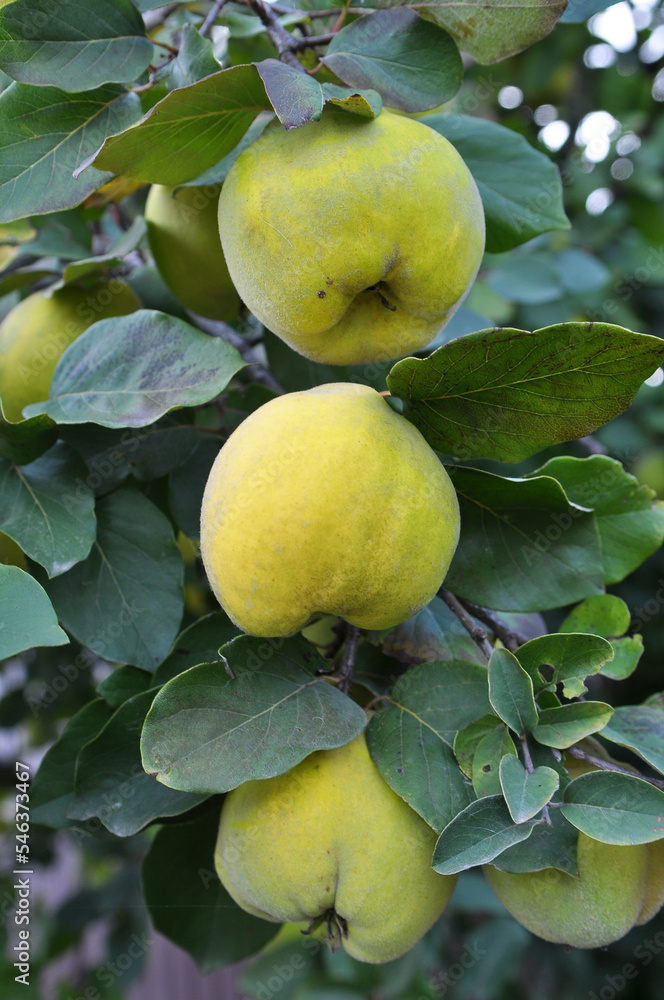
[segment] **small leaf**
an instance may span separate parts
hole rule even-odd
[[[624,680],[634,672],[644,651],[642,636],[637,635],[610,640],[614,655],[612,659],[602,666],[601,671],[603,675],[615,680]]]
[[[374,89],[388,106],[407,111],[421,111],[433,108],[452,98],[459,89],[463,73],[460,55],[454,42],[446,31],[427,21],[408,8],[397,7],[391,10],[380,10],[362,17],[343,28],[334,37],[321,61],[349,86]]]
[[[111,708],[117,708],[130,698],[142,692],[149,686],[152,679],[151,675],[145,671],[131,666],[125,665],[117,668],[96,686],[96,692]]]
[[[385,654],[409,665],[451,660],[484,661],[484,656],[457,618],[449,609],[442,599],[436,596],[423,610],[387,633],[380,633],[380,641]]]
[[[628,606],[620,597],[610,594],[603,594],[588,598],[575,607],[557,628],[559,633],[594,633],[605,638],[623,636],[630,624],[631,616]]]
[[[280,121],[289,130],[303,125],[310,120],[318,120],[321,116],[324,102],[321,86],[314,78],[276,59],[269,58],[255,64],[262,80],[271,105]]]
[[[183,611],[182,562],[169,521],[148,498],[134,489],[122,488],[97,501],[98,534],[90,556],[67,573],[48,582],[47,590],[65,627],[85,645],[104,658],[153,670],[166,655],[177,632]]]
[[[0,96],[0,222],[62,210],[78,204],[110,178],[112,174],[94,169],[78,180],[71,174],[80,158],[90,155],[110,133],[126,128],[140,116],[140,98],[116,85],[107,85],[89,92],[70,94],[53,87],[36,87],[14,82]]]
[[[34,822],[57,828],[62,828],[74,825],[68,817],[67,812],[73,796],[76,761],[80,750],[95,737],[111,717],[112,711],[100,697],[90,702],[69,718],[62,733],[45,754],[34,777],[30,791],[31,818]]]
[[[148,183],[174,185],[191,180],[215,164],[233,150],[259,112],[272,109],[256,66],[245,64],[225,69],[193,84],[173,91],[160,101],[134,126],[130,120],[104,143],[99,152],[82,163],[77,172],[88,168],[93,161],[96,168]]]
[[[365,117],[374,118],[382,111],[382,100],[379,94],[373,89],[357,90],[327,82],[321,85],[325,102],[341,108],[355,114]]]
[[[433,854],[433,868],[441,874],[452,875],[472,867],[488,863],[507,848],[528,838],[533,831],[533,821],[515,825],[502,796],[494,795],[477,800],[468,806],[446,826],[438,840]]]
[[[549,446],[587,435],[628,407],[641,385],[664,360],[664,345],[660,339],[607,324],[591,323],[561,323],[530,333],[514,329],[485,330],[466,335],[441,347],[426,359],[406,358],[395,365],[386,379],[390,392],[409,403],[405,413],[435,449],[465,459],[481,457],[516,463]]]
[[[361,732],[366,724],[366,716],[361,708],[315,673],[317,668],[328,667],[309,644],[301,638],[262,640],[243,635],[222,648],[226,664],[214,663],[193,667],[168,682],[157,695],[145,723],[141,743],[144,768],[170,787],[186,791],[209,792],[228,791],[247,780],[277,776],[294,766],[315,750],[343,746]]]
[[[58,625],[56,615],[47,595],[37,581],[27,573],[15,566],[6,566],[0,562],[0,659],[4,659],[24,650],[42,646],[60,646],[68,643],[68,636]]]
[[[63,442],[58,442],[47,452],[28,465],[18,466],[0,459],[0,528],[17,542],[25,553],[45,568],[51,578],[66,572],[88,556],[96,535],[96,519],[94,509],[94,497],[91,491],[81,484],[87,474],[86,468],[76,453]]]
[[[0,459],[5,459],[17,465],[27,465],[36,459],[51,447],[56,441],[58,434],[57,428],[51,419],[44,415],[14,423],[6,421],[0,400],[0,412],[3,416],[0,420]]]
[[[544,687],[555,689],[555,685],[562,682],[564,695],[568,698],[579,697],[587,691],[583,681],[587,676],[597,673],[614,656],[611,644],[597,635],[580,633],[552,634],[538,637],[520,646],[516,654],[518,660],[533,680],[537,694]],[[545,677],[540,669],[543,665],[550,668]]]
[[[151,423],[173,408],[204,403],[222,392],[234,374],[246,365],[239,353],[224,340],[210,336],[169,315],[151,310],[140,310],[127,316],[98,321],[77,338],[60,359],[53,375],[50,400],[26,408],[26,413],[45,412],[60,424],[92,422],[108,427],[140,427]]]
[[[130,0],[95,0],[94,4],[83,4],[69,0],[58,0],[57,16],[54,15],[52,0],[15,0],[0,11],[0,68],[11,77],[24,83],[40,86],[57,86],[69,92],[91,90],[106,83],[132,81],[146,69],[152,59],[153,45],[145,36],[145,25]]]
[[[132,836],[157,818],[182,814],[206,799],[206,795],[193,795],[166,787],[144,771],[141,764],[140,745],[141,726],[154,697],[154,691],[144,691],[128,699],[119,707],[96,737],[82,748],[77,758],[74,796],[68,810],[68,817],[84,821],[96,815],[111,833],[121,837]]]
[[[613,771],[593,771],[571,781],[564,791],[562,813],[576,827],[588,836],[604,843],[626,845],[648,843],[664,838],[664,792],[641,778]]]
[[[538,715],[533,694],[533,682],[527,672],[523,669],[515,655],[505,649],[495,649],[491,657],[488,669],[489,693],[490,702],[495,712],[518,736],[523,737],[537,725]]]
[[[500,762],[505,755],[516,755],[516,749],[506,726],[500,724],[480,739],[472,761],[472,778],[473,788],[478,798],[502,794],[499,773]]]
[[[161,828],[152,841],[143,863],[142,883],[145,902],[155,929],[191,955],[204,973],[239,961],[259,951],[277,933],[278,925],[248,914],[235,903],[221,884],[214,867],[214,854],[219,822],[219,811],[217,807],[208,809],[200,816],[188,822],[170,824]]]
[[[154,74],[153,79],[160,81],[165,81],[169,89],[181,88],[192,84],[219,71],[221,67],[214,55],[212,45],[209,38],[201,36],[195,24],[188,23],[182,27],[179,46],[177,55]]]
[[[557,167],[546,154],[532,147],[521,134],[489,120],[474,116],[447,113],[428,116],[421,121],[448,139],[461,155],[476,181],[483,203],[486,225],[486,252],[501,253],[521,244],[544,232],[570,228],[564,208],[562,185]],[[517,261],[518,268],[523,268],[531,257]]]
[[[609,704],[593,701],[574,703],[558,707],[544,709],[539,715],[539,724],[533,729],[533,735],[537,741],[544,745],[562,749],[569,746],[590,735],[603,729],[613,714],[614,709]]]
[[[658,708],[646,705],[619,706],[614,712],[612,717],[601,733],[602,737],[616,744],[630,748],[653,767],[664,774],[664,713]]]
[[[515,823],[522,823],[538,814],[550,800],[559,786],[559,776],[556,771],[548,767],[538,767],[529,773],[518,758],[508,754],[503,757],[500,764],[500,783],[510,813]]]
[[[488,714],[474,722],[470,723],[456,733],[453,746],[454,753],[460,768],[467,777],[472,780],[473,776],[473,766],[475,753],[481,740],[497,728],[500,720],[494,714]]]

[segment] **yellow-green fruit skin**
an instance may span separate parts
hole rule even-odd
[[[141,302],[127,283],[110,278],[85,288],[73,285],[68,285],[50,295],[43,291],[33,293],[12,309],[0,324],[0,394],[6,416],[12,421],[21,421],[23,408],[29,404],[47,399],[54,370],[61,355],[89,326],[100,320],[127,315],[141,308]]]
[[[154,184],[150,189],[145,208],[149,245],[157,267],[164,281],[174,295],[188,308],[200,315],[216,320],[231,321],[237,317],[240,307],[240,300],[229,274],[219,235],[217,215],[220,185],[201,187],[171,187]]]
[[[341,112],[324,114],[321,120],[290,131],[271,127],[239,156],[225,180],[219,203],[219,228],[229,270],[239,294],[252,312],[295,350],[315,361],[340,365],[388,360],[424,348],[447,322],[471,286],[481,262],[485,237],[484,216],[478,189],[462,158],[444,137],[420,122],[384,111],[375,120]]]
[[[9,565],[13,565],[25,570],[26,568],[26,560],[25,555],[22,550],[14,540],[3,532],[0,532],[0,564]]]
[[[453,891],[457,876],[441,876],[430,868],[436,833],[385,783],[368,754],[364,733],[342,748],[314,752],[283,776],[246,782],[228,795],[222,810],[214,862],[222,883],[239,905],[251,913],[273,921],[309,921],[332,910],[347,923],[348,936],[342,939],[343,948],[354,958],[370,963],[388,962],[409,950],[441,914]]]
[[[257,636],[286,636],[299,631],[318,614],[336,615],[361,628],[380,629],[396,625],[419,611],[436,594],[449,566],[459,538],[459,510],[455,490],[440,461],[416,428],[391,408],[375,389],[351,383],[331,383],[309,390],[280,396],[258,408],[234,431],[216,458],[205,489],[201,515],[201,553],[211,587],[228,615],[244,631]]]

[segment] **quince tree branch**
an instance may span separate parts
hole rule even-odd
[[[475,621],[464,607],[459,599],[443,586],[441,586],[437,594],[444,602],[461,623],[468,633],[484,654],[488,661],[493,653],[492,647],[489,641],[487,632]]]

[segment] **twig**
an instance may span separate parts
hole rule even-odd
[[[206,333],[224,340],[237,350],[249,366],[245,371],[250,381],[264,386],[274,392],[281,395],[285,394],[285,390],[269,371],[256,358],[253,347],[227,323],[208,319],[188,310],[189,315],[198,327]]]
[[[478,625],[455,596],[442,585],[438,592],[438,596],[445,602],[448,607],[461,623],[473,640],[482,651],[488,660],[491,656],[493,651],[486,632],[480,625]]]
[[[460,603],[469,613],[489,627],[509,651],[514,652],[528,640],[518,631],[511,628],[501,619],[492,612],[465,599],[459,599]]]
[[[266,28],[271,39],[275,45],[280,60],[306,74],[305,69],[296,57],[294,47],[296,38],[281,25],[272,8],[264,3],[263,0],[244,0],[248,7],[255,12]]]
[[[619,772],[634,777],[639,777],[644,780],[663,790],[664,790],[664,780],[648,777],[641,774],[636,774],[627,768],[620,766],[596,756],[588,753],[576,746],[566,747],[565,752],[579,759],[585,760],[593,764],[602,769]]]
[[[348,694],[350,690],[352,683],[358,646],[361,633],[359,628],[352,625],[348,625],[339,668],[337,675],[338,681],[338,687],[343,693]]]
[[[316,36],[306,36],[300,39],[294,38],[290,48],[294,51],[298,51],[310,47],[327,44],[336,36],[334,32],[329,33]]]
[[[271,8],[278,14],[282,16],[299,15],[305,20],[338,16],[344,12],[345,7],[338,7],[326,10],[298,10],[276,3],[272,3]],[[362,15],[367,13],[367,9],[349,7],[346,12],[352,14]]]
[[[215,0],[212,7],[199,30],[199,34],[201,37],[205,37],[210,29],[213,25],[221,9],[228,0]]]

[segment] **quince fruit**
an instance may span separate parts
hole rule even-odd
[[[184,306],[198,314],[215,320],[232,321],[239,314],[240,300],[229,275],[219,236],[217,210],[221,185],[211,185],[204,187],[173,187],[153,185],[149,191],[145,208],[149,245],[158,270],[169,289]]]
[[[437,835],[385,782],[370,758],[363,733],[348,744],[337,749],[316,751],[287,773],[274,778],[248,781],[227,795],[222,810],[215,855],[216,870],[227,891],[244,910],[270,921],[308,922],[311,931],[323,924],[333,950],[341,944],[349,955],[364,962],[381,963],[397,958],[412,947],[441,914],[453,892],[457,876],[439,876],[430,866]]]
[[[24,570],[26,569],[26,557],[19,545],[10,537],[3,532],[0,532],[0,564],[16,566]]]
[[[141,308],[141,302],[128,284],[116,279],[104,279],[89,287],[67,285],[49,295],[46,291],[35,292],[23,300],[8,313],[0,325],[0,394],[5,414],[10,421],[21,421],[23,408],[29,404],[47,399],[53,374],[61,355],[86,329],[99,320],[126,315]]]
[[[445,469],[418,430],[371,388],[359,384],[335,383],[278,397],[259,407],[233,432],[215,460],[204,493],[201,515],[201,555],[213,590],[228,615],[242,630],[257,636],[287,636],[299,631],[319,615],[336,615],[361,628],[382,629],[396,625],[419,611],[435,595],[449,567],[459,536],[459,510],[455,491]]]
[[[634,926],[646,923],[656,914],[664,903],[664,840],[638,845],[613,845],[600,842],[580,832],[577,847],[578,878],[552,868],[526,873],[507,873],[488,865],[484,869],[486,877],[498,898],[512,915],[531,932],[548,941],[580,948],[603,947],[621,938]],[[567,755],[564,763],[572,778],[596,769],[593,765]]]
[[[468,292],[482,260],[485,234],[483,207],[475,182],[460,155],[442,135],[418,121],[384,111],[374,120],[343,112],[326,112],[320,120],[290,131],[270,127],[238,157],[225,180],[219,202],[219,225],[223,248],[233,282],[248,308],[272,331],[306,357],[319,362],[340,365],[388,360],[424,348],[444,326]]]

